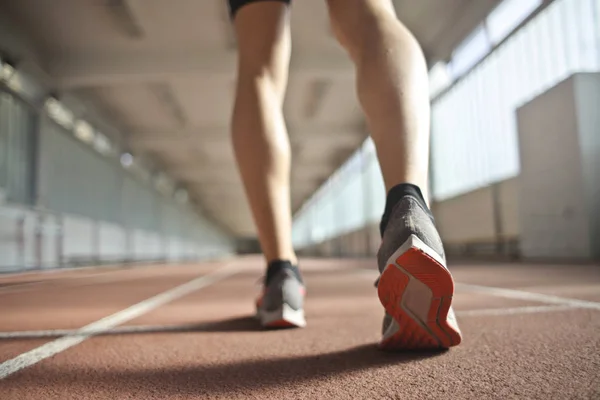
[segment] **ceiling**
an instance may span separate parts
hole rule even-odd
[[[233,157],[228,126],[233,102],[236,52],[225,0],[0,0],[0,11],[20,32],[20,41],[12,42],[13,50],[43,71],[50,83],[60,94],[72,96],[93,105],[96,111],[127,134],[123,139],[132,152],[151,158],[174,179],[187,187],[190,195],[207,214],[236,236],[254,236],[254,229]],[[292,193],[293,210],[297,210],[366,138],[366,130],[355,92],[353,67],[330,33],[324,0],[295,0],[292,16],[293,52],[289,86],[284,108],[293,150]],[[452,50],[492,9],[499,0],[395,0],[398,15],[413,31],[423,47],[430,64],[448,58]]]

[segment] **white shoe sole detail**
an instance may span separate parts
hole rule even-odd
[[[392,317],[391,322],[385,332],[383,333],[381,341],[382,342],[388,339],[399,331],[400,327],[396,320]]]
[[[422,251],[443,266],[447,271],[448,269],[445,262],[438,253],[420,239],[415,235],[413,234],[400,246],[396,252],[394,252],[388,260],[386,265],[394,264],[397,265],[396,260],[408,250],[411,248],[416,248]]]
[[[386,268],[393,266],[402,271],[402,273],[409,277],[409,281],[402,296],[401,307],[411,318],[415,322],[428,333],[434,339],[441,344],[440,338],[435,334],[431,330],[427,325],[428,314],[433,300],[433,295],[431,289],[425,284],[417,279],[410,273],[397,263],[397,259],[412,248],[418,249],[436,261],[446,269],[450,273],[444,261],[439,254],[415,235],[411,235],[389,258],[386,264]],[[388,339],[398,332],[400,327],[393,317],[393,321],[382,336],[382,342]],[[440,325],[438,319],[437,324],[442,332],[446,332]]]
[[[257,312],[257,316],[260,321],[262,326],[267,327],[276,322],[280,321],[284,321],[294,326],[302,328],[306,326],[306,322],[304,313],[304,309],[295,310],[288,305],[284,303],[281,308],[273,311],[267,311],[259,309]]]

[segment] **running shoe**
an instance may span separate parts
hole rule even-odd
[[[306,324],[303,306],[306,289],[301,276],[297,267],[286,261],[276,261],[269,264],[263,284],[262,292],[256,302],[257,317],[263,327],[268,328],[304,327]]]
[[[454,289],[454,284],[452,276],[446,265],[444,249],[431,214],[416,197],[405,195],[395,206],[387,218],[381,246],[378,253],[378,261],[380,276],[376,284],[379,298],[385,309],[380,347],[385,350],[442,349],[458,345],[461,341],[461,333],[451,306]]]

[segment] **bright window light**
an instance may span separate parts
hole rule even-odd
[[[492,47],[486,31],[482,24],[474,32],[457,47],[453,54],[452,60],[449,66],[453,78],[456,78],[462,75],[473,67],[489,53]]]
[[[500,3],[488,17],[486,22],[490,38],[493,44],[497,44],[507,37],[514,29],[539,7],[543,4],[543,0],[505,0]]]
[[[77,138],[82,141],[86,143],[92,143],[94,140],[94,135],[95,137],[94,131],[91,125],[85,121],[79,119],[75,126],[74,133]]]
[[[447,64],[443,62],[438,62],[430,69],[429,74],[429,85],[430,97],[433,98],[447,88],[452,84],[452,78]]]

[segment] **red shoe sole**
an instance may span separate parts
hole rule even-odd
[[[433,256],[427,253],[433,252],[417,238],[413,235],[401,248],[408,248],[398,256],[392,256],[381,276],[378,285],[378,296],[387,313],[398,323],[390,328],[393,332],[387,332],[380,344],[381,348],[387,350],[432,349],[447,348],[458,345],[461,341],[461,333],[456,323],[448,322],[448,316],[454,291],[454,283],[450,272]]]

